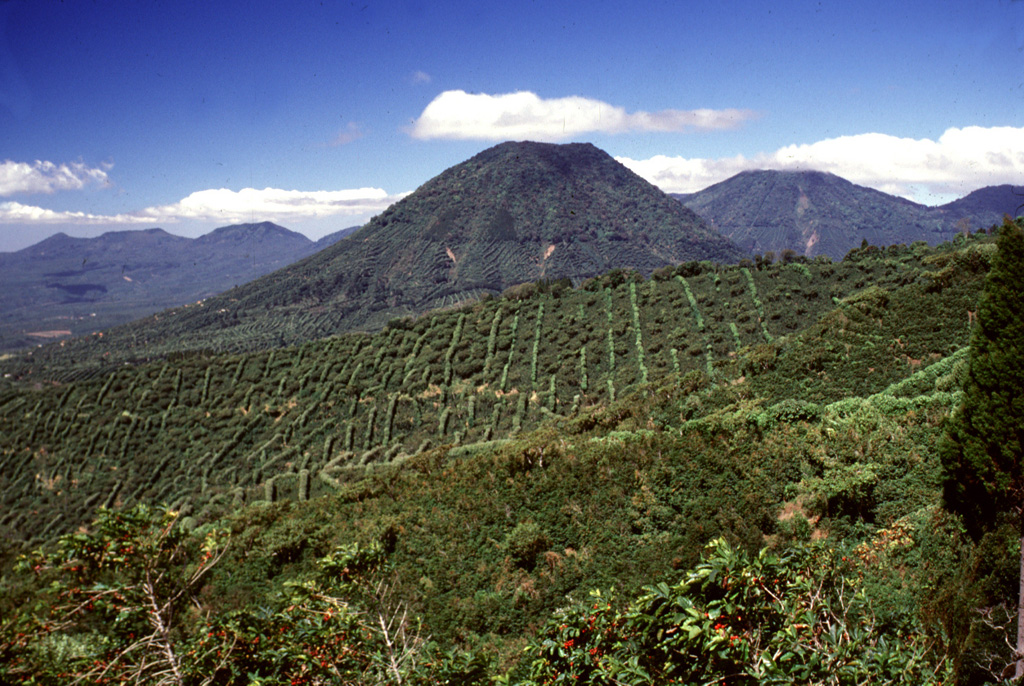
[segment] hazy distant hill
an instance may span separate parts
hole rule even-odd
[[[316,250],[322,249],[352,235],[362,227],[360,224],[337,231],[322,237],[315,242]]]
[[[825,254],[837,260],[866,239],[871,245],[888,245],[925,240],[934,245],[956,232],[931,208],[852,183],[832,174],[812,171],[793,172],[761,170],[744,172],[696,193],[679,197],[684,204],[699,214],[723,234],[751,253],[776,252],[791,249],[806,256]]]
[[[747,255],[707,225],[700,217],[590,144],[556,145],[524,142],[499,144],[440,174],[372,220],[355,235],[334,244],[304,260],[193,307],[163,314],[109,333],[104,340],[139,357],[185,349],[255,349],[302,341],[348,330],[381,328],[391,319],[494,294],[518,283],[565,278],[580,280],[620,267],[647,273],[665,265],[704,260],[735,262]]]
[[[0,350],[108,328],[160,310],[213,295],[294,262],[343,237],[355,228],[340,231],[316,242],[270,222],[222,227],[196,239],[174,236],[161,229],[110,232],[94,238],[72,238],[61,232],[23,250],[0,255]]]
[[[973,229],[1001,223],[1005,214],[1016,218],[1024,209],[1024,186],[999,185],[981,188],[957,200],[937,208],[954,227],[968,225]]]
[[[1014,195],[1010,186],[984,188],[952,203],[939,207],[929,207],[852,183],[832,174],[813,171],[792,172],[762,170],[744,172],[696,193],[674,195],[721,232],[752,253],[780,252],[788,248],[806,256],[823,254],[838,259],[866,240],[873,245],[884,246],[923,240],[933,245],[950,238],[959,231],[986,228],[1001,222],[1004,214],[1012,214],[1024,198]]]

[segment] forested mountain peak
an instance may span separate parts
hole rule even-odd
[[[956,232],[934,209],[851,182],[833,174],[817,171],[792,171],[758,170],[744,172],[696,193],[681,197],[682,202],[706,219],[714,227],[751,253],[794,251],[809,257],[823,254],[838,259],[866,240],[873,245],[885,246],[922,240],[934,244],[952,236]]]
[[[700,217],[592,145],[515,142],[496,145],[438,175],[376,217],[348,240],[337,242],[306,259],[209,300],[204,305],[140,321],[107,333],[101,351],[93,342],[78,340],[72,344],[83,356],[108,352],[111,344],[132,350],[132,359],[190,349],[251,350],[301,342],[346,331],[379,329],[392,319],[494,295],[513,285],[545,279],[581,281],[619,267],[647,274],[664,266],[690,261],[736,262],[747,255],[705,223]]]
[[[832,173],[812,170],[748,170],[695,193],[673,195],[681,202],[699,214],[718,230],[752,253],[775,253],[790,250],[808,257],[823,255],[838,259],[867,240],[870,245],[884,246],[921,241],[934,245],[959,233],[990,227],[1001,222],[1004,214],[1016,215],[1024,199],[1009,185],[981,188],[956,201],[937,207],[928,206],[853,183]]]
[[[312,242],[304,235],[268,221],[254,223],[246,223],[222,227],[214,230],[196,239],[198,245],[230,241],[261,240],[271,240],[275,242],[302,245],[307,245]]]
[[[1024,209],[1024,188],[1007,184],[993,186],[987,186],[974,191],[959,199],[936,208],[947,215],[952,222],[962,222],[966,219],[971,225],[989,226],[1001,222],[1004,213],[1016,218]]]
[[[155,246],[184,245],[190,242],[188,238],[172,235],[160,227],[140,230],[111,231],[92,238],[73,237],[61,231],[33,245],[12,253],[0,253],[0,258],[5,260],[18,259],[57,258],[64,256],[76,256],[80,259],[88,258],[103,252],[127,252],[141,250]]]
[[[495,278],[505,285],[544,276],[557,278],[593,276],[614,267],[629,267],[647,272],[670,263],[691,259],[731,262],[746,256],[710,229],[692,212],[679,210],[667,195],[635,174],[590,143],[555,144],[528,142],[506,142],[488,149],[436,176],[371,222],[363,238],[388,230],[389,235],[452,243],[445,247],[471,249],[466,243],[512,242],[545,252],[555,247],[551,254],[540,259],[535,255],[515,255],[515,265],[508,273],[478,276],[479,287],[499,288]]]

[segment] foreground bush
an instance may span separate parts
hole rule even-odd
[[[54,549],[23,557],[19,571],[36,576],[37,601],[0,620],[0,683],[71,684],[243,685],[476,683],[484,675],[484,664],[458,652],[442,653],[434,649],[395,594],[395,582],[380,544],[343,546],[317,561],[314,574],[286,585],[286,593],[265,605],[222,614],[211,614],[204,587],[206,573],[221,560],[230,543],[224,530],[185,532],[175,512],[139,506],[121,512],[102,510],[88,531],[63,536]]]
[[[932,640],[915,626],[884,625],[875,615],[860,585],[855,564],[829,550],[809,545],[778,556],[765,551],[751,557],[719,539],[709,544],[702,562],[674,585],[659,583],[622,610],[613,601],[595,590],[589,601],[558,612],[527,650],[533,657],[524,685],[559,684],[949,684],[951,667]]]

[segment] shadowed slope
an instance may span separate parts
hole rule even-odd
[[[789,249],[806,256],[827,255],[837,260],[866,240],[872,245],[885,246],[924,240],[933,245],[950,238],[958,231],[954,221],[938,210],[852,183],[832,174],[813,171],[788,172],[761,170],[745,172],[693,194],[678,197],[685,205],[699,214],[723,234],[751,253],[780,252]]]

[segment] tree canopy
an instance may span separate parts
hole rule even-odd
[[[972,333],[963,402],[950,421],[941,456],[945,472],[944,495],[948,507],[963,515],[968,530],[977,536],[1010,515],[1021,542],[1015,662],[1015,679],[1024,677],[1024,467],[1024,304],[1024,230],[1007,217],[1001,228],[995,257],[978,304],[976,327]]]
[[[942,451],[943,464],[946,474],[944,492],[947,506],[963,515],[968,529],[977,535],[993,524],[1001,513],[1021,513],[1024,505],[1024,326],[1024,232],[1019,225],[1008,220],[1001,227],[997,253],[978,304],[977,323],[971,339],[969,365],[962,404],[950,422]]]

